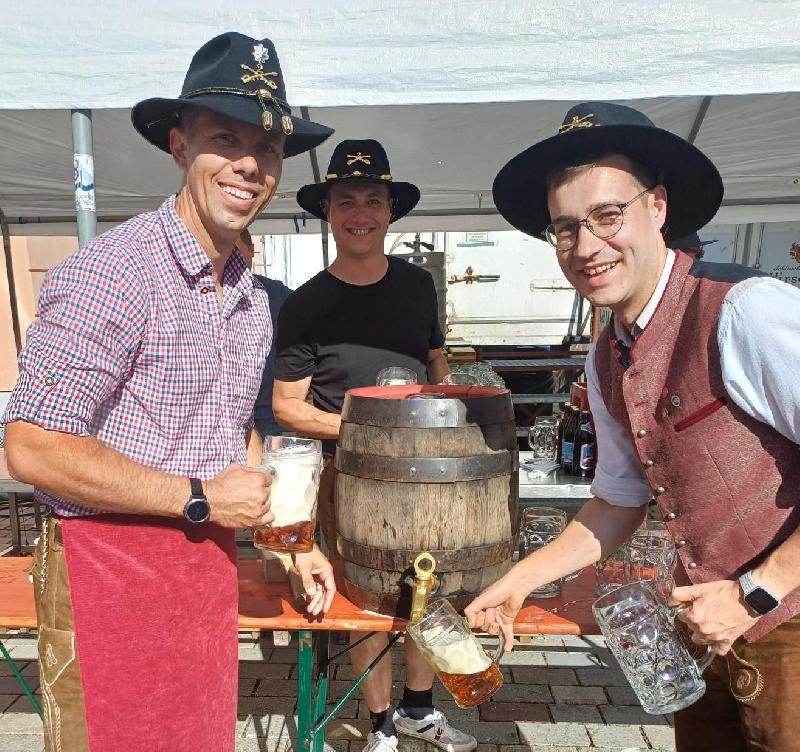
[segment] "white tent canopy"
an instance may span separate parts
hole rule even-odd
[[[74,216],[70,108],[92,109],[98,217],[114,221],[154,207],[180,183],[170,158],[149,145],[130,127],[129,107],[147,96],[177,96],[191,55],[207,38],[230,29],[275,40],[293,108],[308,107],[312,118],[337,129],[316,154],[323,174],[335,142],[346,137],[376,137],[386,145],[395,177],[419,184],[423,201],[397,229],[507,229],[493,207],[490,184],[501,165],[520,149],[554,132],[570,102],[594,99],[631,100],[659,125],[694,140],[719,166],[726,184],[726,200],[717,223],[796,219],[800,193],[800,62],[800,2],[760,0],[625,0],[552,2],[445,0],[433,3],[410,0],[301,0],[290,3],[268,0],[242,11],[204,0],[141,0],[133,6],[119,0],[75,2],[4,0],[5,42],[0,51],[0,206],[16,232],[70,234],[70,225],[35,223]],[[299,186],[314,179],[308,154],[286,161],[280,191],[255,232],[319,231],[318,221],[305,224],[293,196]]]

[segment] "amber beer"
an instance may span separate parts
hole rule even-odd
[[[321,446],[319,441],[294,437],[266,437],[262,469],[271,473],[270,508],[274,516],[273,524],[256,530],[254,534],[254,544],[258,547],[284,552],[302,552],[313,549],[317,500],[321,460]]]
[[[490,698],[503,684],[502,674],[495,660],[487,654],[469,628],[465,619],[457,614],[448,601],[440,600],[427,605],[421,620],[408,626],[408,632],[414,640],[420,652],[437,674],[445,687],[452,695],[457,705],[463,708],[475,707]],[[503,654],[501,641],[496,658]]]
[[[503,684],[502,672],[496,663],[491,662],[488,668],[480,672],[472,674],[452,674],[440,671],[437,674],[445,688],[450,692],[458,706],[462,708],[470,708],[481,704],[494,694]]]
[[[302,552],[312,550],[314,542],[314,535],[316,524],[315,520],[309,520],[277,527],[271,526],[254,531],[254,544],[259,547],[267,548],[274,551],[289,552]]]

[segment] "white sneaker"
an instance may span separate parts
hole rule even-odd
[[[398,740],[397,736],[388,736],[380,731],[368,733],[367,742],[362,752],[397,752],[398,744]]]
[[[393,720],[398,733],[424,740],[449,752],[472,752],[477,746],[477,740],[472,736],[456,729],[449,723],[443,713],[435,709],[422,720],[415,720],[395,710]]]

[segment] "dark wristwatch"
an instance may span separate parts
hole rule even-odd
[[[205,523],[209,518],[210,514],[210,505],[204,492],[202,484],[200,480],[196,478],[189,478],[191,489],[191,493],[184,507],[184,517],[189,521],[195,524]]]
[[[752,571],[749,571],[740,576],[739,582],[745,602],[759,615],[765,615],[776,609],[780,604],[780,600],[763,587],[758,585],[753,578]]]

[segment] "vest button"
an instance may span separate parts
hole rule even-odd
[[[663,494],[666,490],[663,486],[658,486],[655,490],[655,494],[659,495]]]
[[[678,539],[680,540],[676,541],[675,546],[678,548],[684,547],[687,543],[688,542],[684,539]]]
[[[651,459],[647,459],[644,463],[644,466],[648,468],[652,467],[654,464],[654,463]]]
[[[693,561],[689,561],[687,565],[687,568],[693,570],[697,568],[697,563]]]
[[[641,429],[637,432],[637,436],[640,438],[642,438],[646,436],[647,435],[647,431],[643,429]]]
[[[676,516],[674,512],[668,512],[665,516],[665,520],[670,521],[675,520]]]

